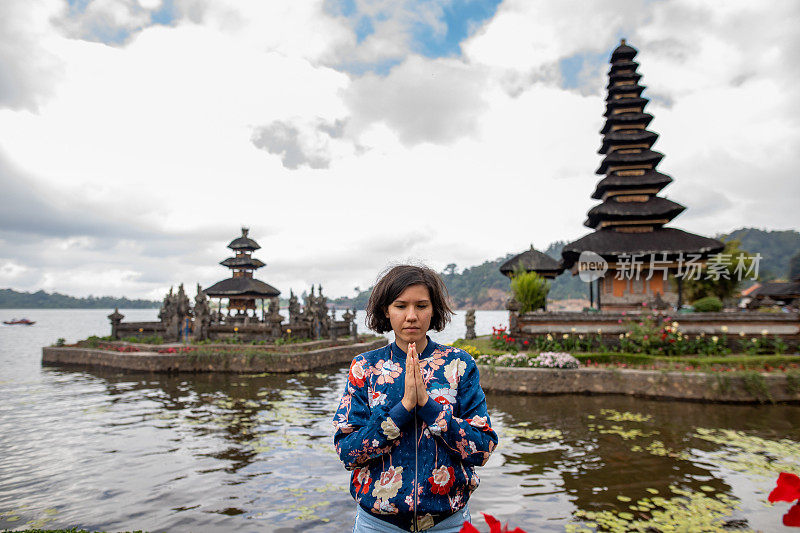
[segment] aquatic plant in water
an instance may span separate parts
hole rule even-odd
[[[730,516],[738,506],[733,499],[723,494],[708,495],[704,492],[693,492],[670,486],[670,490],[676,495],[668,500],[662,497],[643,498],[628,506],[629,511],[614,510],[594,511],[577,510],[573,517],[581,522],[568,524],[564,528],[567,533],[590,533],[594,531],[680,531],[703,532],[727,532]],[[620,502],[626,503],[632,500],[626,496],[618,496]],[[751,531],[750,529],[737,527],[737,531]],[[646,489],[653,494],[657,494],[657,489]],[[712,487],[702,487],[711,491]]]
[[[774,474],[789,470],[800,470],[800,443],[785,439],[775,441],[747,434],[741,431],[722,429],[696,428],[694,436],[700,439],[717,444],[724,445],[723,449],[711,453],[709,457],[730,470],[771,478]]]
[[[563,436],[561,430],[551,429],[538,429],[516,428],[511,427],[501,430],[502,435],[505,437],[510,437],[515,439],[536,440],[562,439]]]
[[[600,412],[601,416],[608,421],[621,422],[627,421],[636,422],[647,422],[652,421],[653,417],[652,415],[644,415],[639,413],[621,412],[611,409],[601,409]]]

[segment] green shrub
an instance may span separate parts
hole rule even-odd
[[[97,348],[102,340],[97,336],[93,335],[89,337],[88,337],[84,344],[90,348]]]
[[[550,282],[534,272],[528,272],[521,268],[516,269],[512,276],[511,285],[511,289],[515,299],[520,305],[520,313],[525,313],[545,307],[547,297],[550,287]]]
[[[718,297],[714,296],[708,296],[695,301],[692,304],[696,312],[718,312],[722,311],[723,307],[723,303]]]
[[[157,345],[164,344],[164,339],[159,335],[152,335],[148,336],[138,336],[140,337],[132,336],[119,339],[124,342],[133,343],[150,344]]]

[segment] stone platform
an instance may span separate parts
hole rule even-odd
[[[140,372],[211,372],[256,373],[270,372],[281,373],[301,372],[331,366],[337,366],[349,363],[355,355],[379,348],[387,344],[387,339],[377,339],[353,344],[348,344],[292,353],[273,353],[262,347],[246,347],[239,353],[159,353],[155,351],[119,352],[94,348],[78,347],[43,347],[42,352],[42,365],[65,365],[115,369]]]
[[[486,392],[535,395],[576,394],[622,394],[647,398],[709,402],[740,403],[762,403],[781,402],[800,403],[800,376],[779,373],[735,372],[715,372],[711,373],[624,369],[596,369],[592,368],[564,369],[497,367],[481,365],[479,369],[482,388]]]

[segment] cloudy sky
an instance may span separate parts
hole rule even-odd
[[[352,295],[354,286],[367,287],[388,263],[412,259],[440,269],[452,261],[461,268],[557,240],[573,240],[591,231],[582,226],[597,179],[608,57],[623,36],[637,49],[659,151],[667,155],[658,169],[676,179],[662,194],[689,207],[671,226],[710,235],[748,225],[775,230],[800,228],[800,3],[794,0],[763,2],[746,1],[320,0],[3,0],[0,4],[0,288],[156,298],[175,282],[209,285],[230,275],[217,263],[229,254],[225,246],[245,224],[262,247],[256,255],[268,265],[258,276],[287,293],[322,281],[329,296]]]

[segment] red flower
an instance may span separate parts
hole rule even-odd
[[[490,528],[490,533],[527,533],[519,527],[512,529],[508,529],[508,525],[502,525],[501,522],[492,516],[486,513],[482,513],[486,521]],[[466,521],[458,533],[479,533],[479,530]]]
[[[365,372],[362,360],[354,360],[351,364],[349,372],[348,378],[351,384],[358,387],[364,387],[364,382]]]
[[[454,471],[452,467],[442,466],[433,470],[433,475],[429,479],[431,486],[431,491],[435,494],[446,495],[453,484],[454,480]]]
[[[800,498],[800,478],[794,474],[785,472],[781,472],[778,479],[776,488],[769,494],[768,498],[769,502],[773,503],[780,501],[792,502]]]
[[[352,482],[357,494],[358,493],[367,494],[370,485],[373,479],[369,476],[369,472],[368,468],[357,468],[353,473],[353,480]]]
[[[525,340],[523,342],[524,345],[528,345],[529,343],[529,341]]]
[[[800,527],[800,504],[794,504],[789,510],[783,517],[783,525],[790,527]]]

